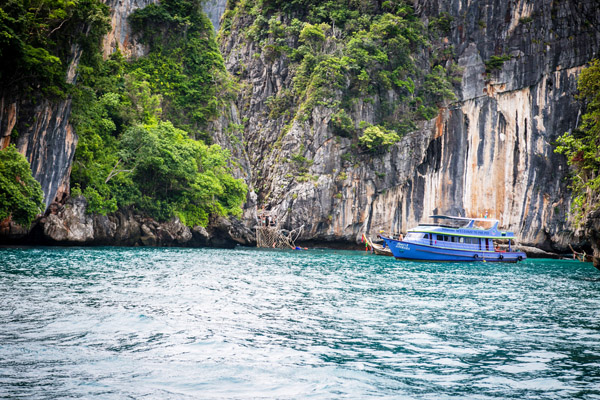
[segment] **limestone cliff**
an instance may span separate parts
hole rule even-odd
[[[211,21],[215,29],[215,31],[219,31],[220,25],[220,20],[225,11],[227,0],[205,0],[203,4],[203,9]]]
[[[138,57],[146,54],[147,49],[132,36],[131,29],[127,19],[135,10],[143,8],[150,4],[158,2],[156,0],[104,0],[110,9],[111,29],[104,39],[102,45],[103,54],[107,56],[118,50],[122,52],[127,58]]]
[[[71,167],[77,144],[77,136],[69,121],[71,110],[71,98],[60,100],[44,98],[38,94],[33,96],[15,92],[15,87],[3,86],[3,90],[0,94],[0,150],[13,142],[19,151],[26,156],[31,165],[34,178],[40,182],[43,191],[46,208],[55,200],[63,200],[69,193],[69,183]],[[145,50],[131,38],[127,18],[135,9],[144,7],[154,0],[143,0],[127,1],[107,0],[111,15],[111,30],[103,41],[104,54],[108,55],[118,49],[128,56],[142,55]],[[70,52],[66,80],[68,84],[75,84],[82,48],[74,42]],[[90,27],[80,27],[84,31]]]
[[[12,88],[8,87],[0,95],[0,150],[12,143],[16,145],[17,149],[26,156],[31,165],[33,177],[40,183],[44,194],[44,200],[46,207],[57,198],[61,198],[69,193],[69,176],[77,142],[77,137],[69,121],[71,106],[71,98],[53,101],[33,96],[16,94]],[[74,44],[71,53],[71,58],[66,79],[68,83],[73,83],[76,77],[76,70],[82,50]]]
[[[343,156],[351,151],[352,140],[334,136],[329,127],[332,110],[318,105],[307,122],[296,120],[285,130],[281,120],[270,118],[266,100],[290,87],[294,73],[286,57],[272,58],[236,30],[253,24],[247,17],[236,19],[230,33],[223,38],[222,48],[229,70],[240,78],[245,89],[238,103],[245,134],[245,148],[253,167],[248,175],[258,194],[259,205],[274,210],[287,228],[306,226],[304,238],[334,241],[356,241],[364,231],[373,236],[380,230],[401,233],[432,213],[443,213],[482,216],[486,212],[500,220],[503,227],[516,231],[524,243],[551,249],[564,250],[566,242],[573,239],[568,217],[570,204],[565,160],[553,152],[553,143],[557,136],[576,127],[580,107],[573,99],[578,73],[600,50],[600,10],[596,2],[512,1],[487,0],[479,2],[455,0],[449,2],[435,1],[415,1],[415,7],[420,18],[425,21],[446,11],[452,18],[452,26],[446,40],[454,49],[454,59],[463,69],[462,80],[457,90],[458,101],[439,111],[439,115],[405,137],[386,154],[375,156],[364,154],[351,160]],[[382,99],[358,99],[351,113],[354,121],[373,121]],[[289,160],[296,153],[311,161],[308,169],[309,180],[296,179],[297,169]],[[496,70],[485,67],[491,56],[511,56]],[[271,145],[278,141],[282,146],[276,149]]]
[[[453,50],[452,61],[462,67],[462,80],[456,88],[457,101],[439,110],[438,117],[422,123],[387,152],[380,154],[355,153],[353,140],[333,135],[330,125],[333,110],[317,104],[307,120],[296,119],[289,125],[281,118],[270,116],[268,100],[286,93],[296,73],[287,57],[269,53],[244,35],[254,21],[250,15],[239,17],[221,31],[221,47],[229,72],[239,79],[240,97],[212,123],[215,141],[230,149],[254,193],[249,194],[244,223],[252,227],[257,206],[273,210],[284,227],[291,229],[304,225],[304,240],[356,242],[363,232],[373,236],[379,231],[403,232],[431,213],[483,215],[486,211],[508,229],[516,231],[525,244],[563,251],[567,242],[575,240],[568,216],[570,205],[565,159],[553,152],[553,143],[557,136],[576,127],[581,106],[573,100],[578,72],[600,51],[600,8],[595,0],[575,2],[500,0],[467,1],[415,0],[416,15],[426,22],[444,12],[452,17],[451,28],[444,40]],[[30,160],[35,177],[41,182],[47,205],[68,189],[68,177],[77,138],[69,123],[70,101],[31,103],[2,94],[0,101],[0,141],[6,147],[15,128],[18,133],[17,146]],[[105,56],[119,48],[127,57],[142,56],[146,50],[132,39],[126,16],[155,0],[110,0],[112,28],[102,44]],[[385,100],[375,97],[355,99],[351,112],[353,121],[374,122]],[[113,220],[92,221],[93,238],[114,236],[118,225],[131,218],[113,216]],[[148,225],[145,233],[139,220],[134,244],[157,244],[155,225]],[[219,22],[226,0],[214,0],[205,4],[215,27]],[[53,216],[42,226],[54,226],[55,237],[62,237],[64,225]],[[69,79],[74,79],[80,52],[74,47]],[[492,56],[508,56],[497,70],[488,66]],[[300,178],[297,163],[290,161],[295,155],[308,161]],[[95,242],[87,236],[90,224],[81,221],[84,243]]]

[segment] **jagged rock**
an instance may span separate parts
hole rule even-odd
[[[190,244],[194,246],[203,247],[210,245],[210,235],[203,226],[197,226],[192,229],[192,239]]]
[[[230,221],[225,218],[219,217],[214,219],[209,225],[210,233],[210,242],[212,246],[216,247],[229,248],[233,248],[238,243],[233,240],[229,232],[231,231],[232,225]]]
[[[247,227],[240,221],[236,219],[229,219],[222,217],[218,217],[213,219],[209,225],[210,235],[210,241],[213,246],[218,247],[233,247],[238,244],[243,245],[256,245],[256,239],[253,231]]]
[[[94,238],[94,226],[93,219],[90,215],[86,214],[87,200],[82,196],[71,198],[64,206],[57,209],[52,208],[52,212],[47,215],[42,221],[44,235],[52,241],[57,242],[76,243],[81,244],[91,242]]]
[[[557,259],[561,258],[561,255],[552,252],[548,252],[538,248],[529,246],[520,246],[519,245],[518,250],[525,252],[528,258],[548,258]]]
[[[227,0],[205,0],[202,5],[203,9],[211,21],[215,30],[218,31],[220,26],[220,19],[224,12],[226,7]]]
[[[141,223],[136,220],[132,211],[130,210],[123,211],[116,211],[115,216],[118,222],[116,223],[117,227],[113,239],[115,244],[132,246],[137,244],[142,235],[141,228]]]
[[[54,214],[51,214],[44,218],[41,222],[43,226],[43,231],[46,237],[50,238],[57,242],[66,242],[68,235],[68,229],[58,215]]]
[[[148,225],[144,224],[141,225],[142,235],[140,239],[144,246],[156,246],[158,243],[158,239],[152,230]]]
[[[16,241],[25,237],[29,234],[30,230],[18,224],[14,223],[10,217],[0,221],[0,243],[10,243]]]
[[[162,225],[163,230],[168,233],[171,239],[170,241],[174,244],[183,245],[187,244],[192,238],[192,233],[190,229],[186,226],[177,218],[174,218]]]
[[[39,221],[44,238],[36,240],[56,244],[83,244],[129,246],[208,246],[231,247],[237,243],[245,243],[244,235],[250,232],[239,221],[233,224],[225,219],[217,219],[216,234],[211,235],[203,227],[195,227],[193,231],[176,218],[166,222],[160,223],[150,218],[138,216],[131,210],[120,210],[108,216],[86,214],[87,200],[82,196],[75,198],[70,198],[63,207],[54,203],[45,217]],[[236,240],[232,239],[231,234],[236,234]]]
[[[113,216],[94,215],[94,244],[113,244],[113,239],[115,235],[117,228],[117,223],[114,221],[119,221]]]
[[[158,2],[158,0],[107,0],[106,3],[110,8],[111,28],[103,40],[102,46],[103,52],[106,57],[118,50],[122,52],[128,58],[140,57],[147,53],[147,46],[145,46],[133,36],[127,19],[135,10],[143,8],[150,4]]]
[[[584,230],[586,235],[589,239],[593,252],[593,263],[596,268],[600,269],[600,209],[596,209],[590,213],[586,216],[584,226]]]

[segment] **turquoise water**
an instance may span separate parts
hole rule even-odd
[[[54,399],[59,398],[157,398],[161,399],[224,398],[329,399],[333,398],[482,399],[600,399],[600,273],[590,265],[572,261],[531,260],[518,264],[420,264],[348,251],[314,250],[300,252],[239,249],[44,248],[40,249],[0,249],[0,398]]]

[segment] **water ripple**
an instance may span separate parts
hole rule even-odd
[[[302,252],[243,249],[38,248],[34,249],[0,249],[0,398],[97,398],[108,399],[135,398],[296,398],[519,399],[600,399],[600,297],[598,273],[589,264],[567,261],[535,260],[509,265],[400,262],[359,252],[311,250]]]

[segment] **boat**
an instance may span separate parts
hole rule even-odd
[[[375,243],[368,237],[363,234],[361,239],[364,244],[365,242],[365,249],[367,252],[370,251],[377,255],[389,256],[393,256],[392,252],[387,246],[385,242],[382,244]]]
[[[386,246],[379,244],[371,242],[371,246],[373,250],[374,254],[378,255],[389,256],[393,256],[392,252],[386,244]]]
[[[518,262],[527,258],[525,253],[513,249],[515,236],[513,232],[503,231],[498,230],[499,220],[484,218],[469,218],[440,215],[429,216],[435,221],[442,221],[431,224],[421,224],[415,228],[409,229],[406,236],[401,240],[397,240],[381,235],[396,259],[420,260],[425,261],[455,261]]]

